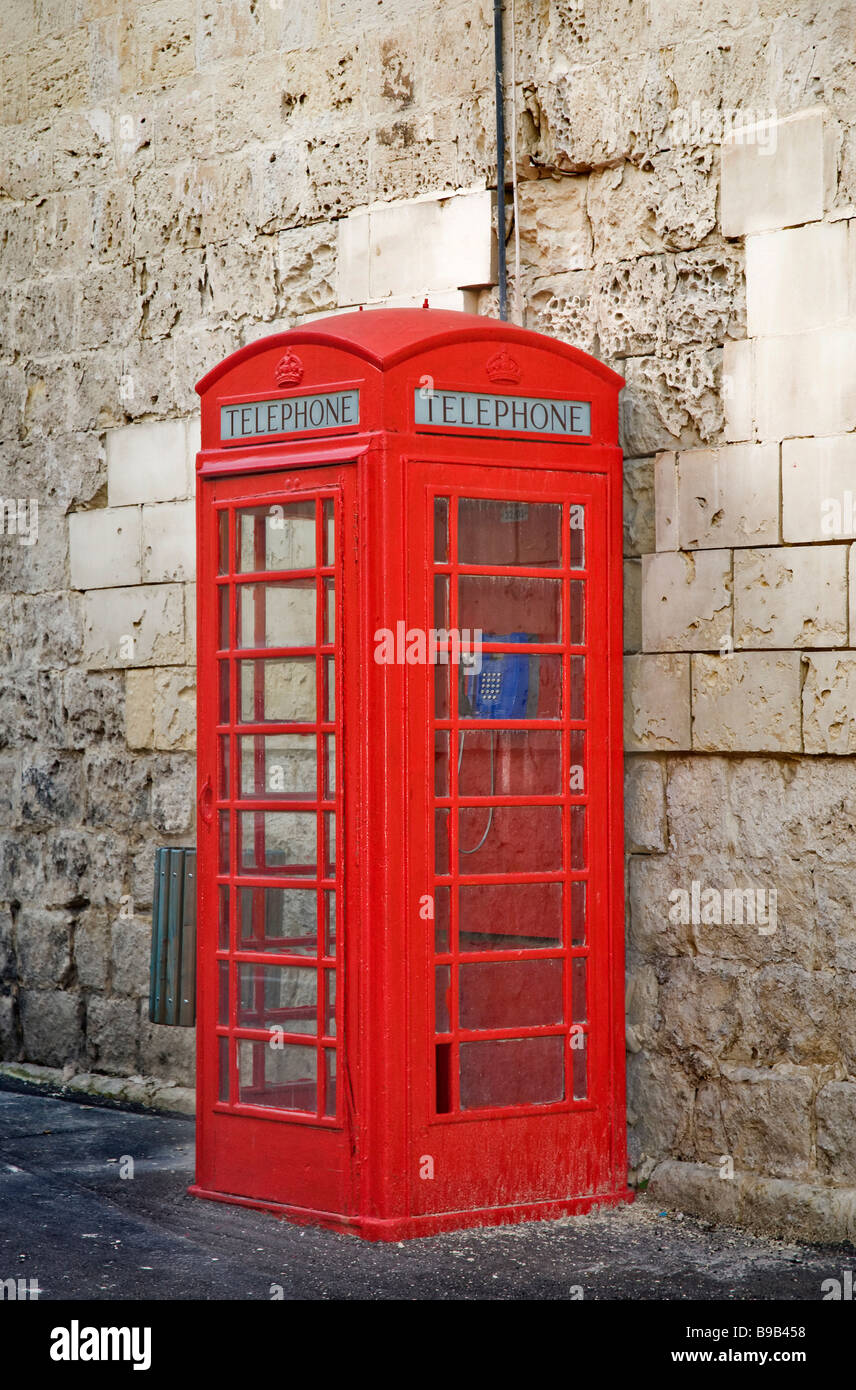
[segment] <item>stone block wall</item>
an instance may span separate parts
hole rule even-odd
[[[519,257],[508,219],[511,295],[527,324],[591,351],[625,375],[621,424],[625,462],[625,596],[630,1134],[633,1171],[685,1206],[760,1224],[827,1235],[856,1230],[856,1062],[849,1039],[856,961],[852,887],[856,857],[853,694],[856,690],[856,297],[856,112],[848,5],[797,0],[648,0],[516,0],[514,100],[506,112],[517,146]],[[496,312],[492,7],[487,0],[180,0],[13,0],[0,9],[0,633],[6,673],[0,703],[0,1054],[44,1065],[191,1080],[192,1036],[147,1025],[144,1000],[154,845],[193,842],[194,655],[192,509],[198,377],[234,347],[341,306],[420,303]],[[739,902],[744,921],[721,920]]]

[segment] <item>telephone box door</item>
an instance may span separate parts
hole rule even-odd
[[[616,1047],[609,867],[610,700],[608,687],[607,478],[604,474],[458,465],[412,465],[409,500],[410,553],[425,558],[411,567],[408,622],[436,630],[437,664],[414,669],[411,678],[413,784],[429,791],[412,823],[414,929],[410,956],[413,1081],[412,1210],[426,1214],[555,1201],[624,1187],[623,1152],[613,1152],[613,1084],[621,1062]],[[450,646],[461,641],[459,665]]]
[[[352,465],[216,479],[202,486],[200,588],[207,617],[200,630],[199,675],[205,703],[200,724],[200,855],[201,921],[217,922],[217,932],[200,941],[200,1102],[206,1117],[200,1129],[196,1191],[343,1214],[356,1210],[351,1149],[353,1079],[349,1069],[348,907],[341,849],[352,794],[344,779],[344,666],[349,656],[352,546],[344,544],[344,528],[352,523]]]

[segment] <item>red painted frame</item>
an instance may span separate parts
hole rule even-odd
[[[216,816],[199,822],[199,967],[197,1195],[255,1206],[377,1239],[396,1239],[458,1227],[554,1216],[632,1197],[626,1186],[624,1084],[621,631],[621,453],[617,446],[617,399],[621,378],[575,349],[497,321],[441,311],[408,310],[342,315],[247,345],[200,381],[203,449],[198,458],[199,806],[216,780],[216,538],[213,520],[217,507],[243,498],[248,505],[338,489],[341,495],[338,701],[344,736],[336,738],[345,849],[339,953],[344,987],[339,992],[340,1105],[337,1119],[218,1106],[216,994]],[[432,718],[425,667],[378,666],[373,657],[377,629],[429,625],[427,497],[433,492],[586,503],[592,531],[586,557],[591,648],[587,752],[593,922],[590,1093],[584,1101],[462,1114],[434,1114],[430,1001],[434,970],[417,904],[434,880],[428,817],[432,812],[433,778],[426,736]],[[427,376],[461,390],[590,400],[591,441],[413,429],[413,393]],[[300,394],[343,387],[360,389],[360,426],[354,434],[220,444],[219,404],[274,396],[275,368],[285,351],[298,356],[303,369]],[[500,347],[513,356],[520,374],[514,385],[492,382],[486,366]],[[434,1178],[419,1177],[424,1156],[433,1157]]]

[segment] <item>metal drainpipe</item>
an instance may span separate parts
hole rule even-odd
[[[497,221],[499,300],[499,318],[507,321],[507,275],[505,229],[505,198],[504,175],[505,153],[504,88],[503,59],[503,0],[494,0],[495,99],[496,111],[497,179]]]

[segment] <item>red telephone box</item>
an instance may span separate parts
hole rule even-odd
[[[348,313],[254,342],[229,357],[201,380],[202,426],[198,497],[199,829],[198,1132],[196,1193],[379,1239],[398,1239],[463,1226],[550,1217],[627,1199],[624,1088],[621,634],[621,453],[617,445],[618,375],[574,348],[495,320],[429,309]]]

